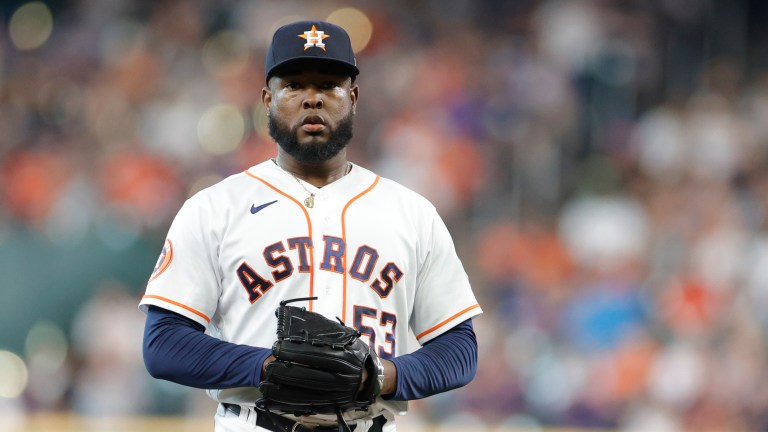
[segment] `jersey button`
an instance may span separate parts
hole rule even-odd
[[[319,197],[324,200],[328,198],[328,193],[323,192],[319,194]]]
[[[331,217],[329,216],[325,216],[323,219],[326,224],[329,224],[331,221]]]

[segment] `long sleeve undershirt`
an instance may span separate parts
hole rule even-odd
[[[430,341],[414,352],[391,359],[397,368],[397,388],[395,393],[386,399],[399,400],[411,400],[423,398],[464,386],[474,378],[477,367],[477,343],[471,320],[466,320]]]
[[[255,347],[225,342],[205,334],[205,328],[197,322],[162,308],[150,306],[148,311],[143,342],[143,352],[145,365],[151,376],[191,387],[210,389],[257,386],[261,379],[261,365],[271,353],[271,348]],[[397,372],[397,390],[387,399],[400,400],[409,400],[422,398],[463,386],[474,377],[477,365],[477,346],[471,320],[467,320],[427,343],[417,351],[393,359]]]

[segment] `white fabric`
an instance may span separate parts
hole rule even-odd
[[[140,308],[154,305],[171,310],[207,326],[213,336],[233,343],[270,348],[275,340],[275,310],[281,300],[317,295],[317,301],[297,303],[332,318],[337,316],[363,333],[385,359],[406,354],[409,326],[422,344],[481,312],[450,236],[434,207],[420,195],[354,164],[348,175],[320,189],[298,180],[269,160],[197,193],[184,204],[168,232],[165,254],[148,285]],[[221,402],[251,404],[259,396],[256,388],[208,391],[212,398]],[[259,297],[248,291],[255,277],[266,281],[258,290]],[[308,190],[315,193],[313,209],[303,206]],[[403,402],[391,410],[402,414],[408,407]]]

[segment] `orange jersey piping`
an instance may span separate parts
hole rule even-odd
[[[145,299],[156,299],[177,306],[195,314],[199,316],[209,323],[211,321],[209,317],[201,312],[195,309],[175,301],[161,296],[155,295],[146,295],[142,297]]]
[[[469,307],[455,314],[441,322],[429,329],[416,336],[416,339],[420,339],[425,336],[437,330],[448,323],[453,320],[457,317],[473,309],[480,307],[478,303],[474,305]]]
[[[307,221],[308,231],[308,235],[311,240],[313,238],[311,221],[308,213],[305,207],[297,200],[285,192],[282,191],[265,180],[253,174],[246,170],[245,173],[252,178],[261,182],[276,192],[284,196],[295,203],[303,212]],[[308,255],[310,255],[310,276],[309,297],[313,297],[314,293],[314,251]],[[309,300],[309,310],[313,311],[313,301]]]
[[[343,257],[343,262],[342,264],[344,269],[343,286],[342,322],[346,322],[347,288],[347,261],[348,245],[346,235],[345,214],[352,203],[372,190],[377,184],[379,182],[380,176],[377,175],[372,184],[366,189],[351,199],[344,207],[342,211],[341,218],[342,237],[345,247]]]

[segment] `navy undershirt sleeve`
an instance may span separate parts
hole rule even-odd
[[[210,389],[257,386],[261,379],[261,365],[271,353],[271,349],[228,343],[205,334],[202,325],[179,314],[157,307],[149,306],[145,328],[143,346],[144,362],[151,376],[191,387]],[[467,320],[432,340],[417,351],[392,359],[398,371],[396,393],[385,398],[395,400],[406,400],[419,399],[460,387],[471,381],[475,374],[477,365],[477,344],[471,320]]]
[[[261,367],[266,358],[271,354],[271,349],[234,344],[222,341],[204,333],[205,329],[202,325],[181,315],[159,307],[149,306],[147,316],[143,342],[143,354],[146,367],[151,376],[191,387],[210,389],[219,389],[250,386],[258,386],[261,379]]]
[[[463,386],[470,382],[474,378],[477,367],[477,343],[471,320],[467,320],[435,338],[416,351],[393,359],[397,372],[397,389],[395,393],[385,399],[398,400],[409,400],[420,399]]]

